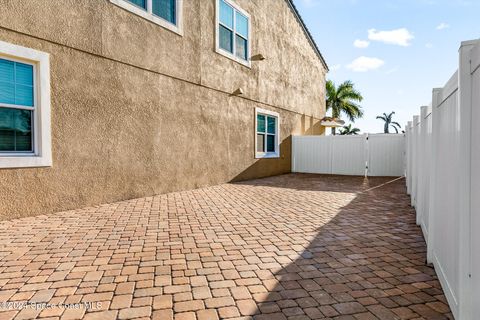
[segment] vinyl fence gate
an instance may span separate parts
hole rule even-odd
[[[310,136],[292,136],[292,172],[347,175],[384,176],[404,176],[405,172],[405,136],[402,134],[366,134],[362,135]]]

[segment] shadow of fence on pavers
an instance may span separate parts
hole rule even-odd
[[[296,182],[294,187],[303,190],[338,192],[356,192],[356,196],[325,224],[318,228],[316,236],[302,252],[299,257],[274,274],[276,281],[269,281],[268,293],[256,296],[257,307],[253,320],[293,319],[319,319],[323,318],[344,319],[410,319],[414,318],[433,319],[453,319],[433,268],[426,265],[426,246],[420,229],[415,222],[415,217],[404,188],[404,180],[379,178],[347,177],[328,177],[329,184],[325,184],[315,175],[306,174],[299,178],[305,180],[304,188]],[[288,187],[288,176],[262,179],[244,182],[251,185],[279,187]],[[380,187],[370,189],[372,185]],[[332,178],[336,181],[333,185]]]

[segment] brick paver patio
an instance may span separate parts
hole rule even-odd
[[[406,195],[403,179],[369,190],[392,179],[291,174],[235,184],[227,184],[190,191],[173,193],[43,216],[0,222],[0,319],[28,319],[32,318],[65,319],[194,319],[203,320],[226,319],[407,319],[452,319],[433,269],[425,264],[425,244]],[[22,305],[24,301],[39,303],[38,308]],[[66,308],[57,306],[61,304],[89,303]],[[49,308],[41,307],[41,302],[49,302]]]

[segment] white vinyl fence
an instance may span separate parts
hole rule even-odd
[[[292,136],[292,172],[350,175],[387,176],[403,176],[405,173],[405,138],[403,134],[365,134],[365,135],[309,136]]]
[[[452,311],[456,319],[468,320],[480,319],[480,41],[463,42],[460,51],[459,68],[443,88],[433,90],[431,107],[422,107],[419,116],[415,116],[406,126],[407,156],[407,172],[406,176],[407,192],[411,195],[412,203],[416,210],[417,222],[421,227],[427,243],[427,260],[434,265]]]

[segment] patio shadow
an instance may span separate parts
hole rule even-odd
[[[416,224],[414,215],[404,188],[404,181],[381,178],[345,177],[339,176],[334,178],[339,183],[333,183],[330,176],[328,185],[321,182],[318,175],[299,175],[306,183],[302,190],[344,192],[354,192],[353,200],[339,210],[337,214],[331,213],[331,219],[316,230],[316,235],[299,254],[285,254],[286,247],[295,248],[291,243],[298,243],[303,236],[292,234],[290,241],[276,245],[276,257],[294,259],[274,273],[273,279],[262,280],[267,292],[256,294],[257,308],[253,320],[280,319],[318,319],[322,318],[345,319],[409,319],[413,318],[432,319],[453,319],[433,268],[425,265],[426,247],[420,228]],[[241,183],[245,184],[298,189],[299,183],[289,186],[289,178],[280,176],[265,180],[261,179]]]
[[[289,136],[280,142],[280,158],[266,158],[256,159],[254,163],[249,166],[239,173],[235,172],[235,176],[229,182],[236,182],[245,181],[261,177],[269,177],[274,176],[279,174],[288,173],[291,171],[291,146],[292,140],[291,136]]]

